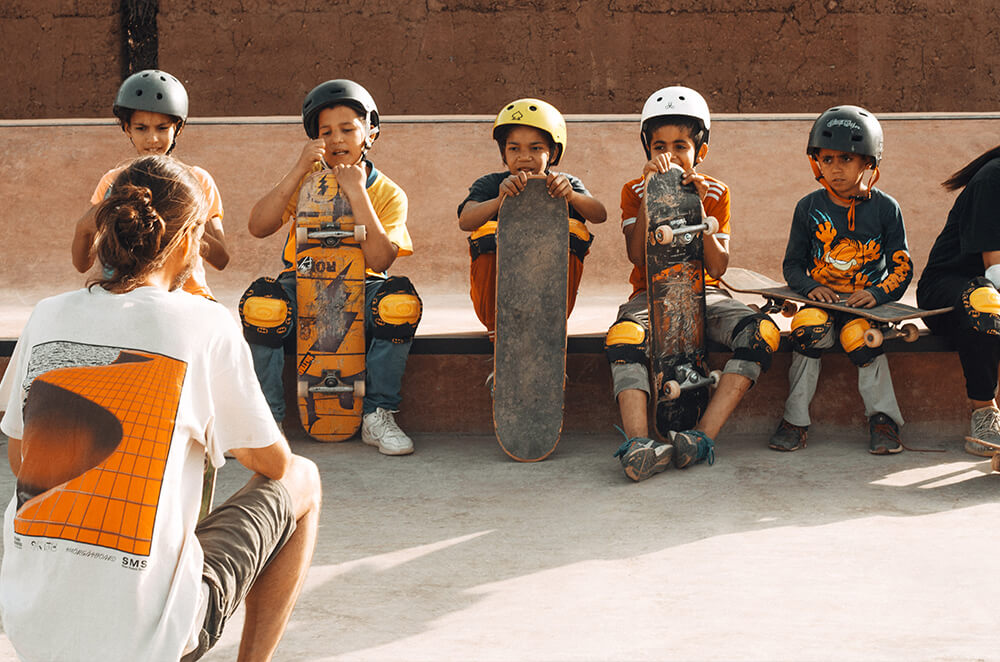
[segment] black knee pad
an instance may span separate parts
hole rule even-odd
[[[281,347],[291,331],[294,321],[290,302],[285,291],[274,278],[262,277],[254,281],[244,293],[239,303],[239,312],[243,328],[244,336],[249,343],[275,348]]]
[[[373,299],[370,308],[374,337],[388,340],[398,344],[412,340],[422,315],[422,303],[414,287],[407,277],[388,277]]]
[[[815,358],[821,356],[822,350],[816,347],[819,342],[833,326],[833,319],[826,311],[815,307],[805,307],[798,311],[792,319],[790,338],[795,351],[808,357]]]
[[[605,350],[609,363],[615,364],[640,363],[644,365],[647,361],[647,340],[645,328],[635,320],[626,318],[618,321],[610,328],[606,335]]]
[[[976,332],[1000,336],[1000,294],[992,282],[984,277],[978,277],[969,282],[968,287],[962,292],[961,302],[964,326]]]
[[[734,342],[744,329],[751,329],[746,344],[734,348],[734,359],[750,361],[758,364],[764,372],[768,370],[772,362],[773,353],[777,350],[780,342],[780,331],[771,319],[765,313],[755,313],[745,317],[736,324],[731,335],[731,342]]]

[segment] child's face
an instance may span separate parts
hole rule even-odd
[[[504,162],[511,173],[525,172],[529,174],[542,174],[546,172],[552,155],[549,138],[544,132],[533,127],[523,126],[516,126],[508,133],[504,148]]]
[[[139,155],[164,155],[173,144],[177,134],[177,122],[169,116],[161,113],[141,110],[137,110],[132,113],[130,120],[124,129]]]
[[[860,195],[863,191],[861,187],[863,175],[872,165],[869,157],[842,151],[823,148],[817,151],[815,156],[820,172],[835,193],[842,197],[848,197]]]
[[[326,153],[324,159],[328,166],[357,164],[361,160],[365,147],[365,141],[367,134],[367,128],[365,120],[351,107],[344,105],[339,105],[322,109],[318,116],[318,127],[319,137],[324,140]]]
[[[692,169],[696,162],[704,158],[708,145],[702,145],[700,152],[696,152],[695,143],[686,127],[675,125],[663,125],[652,132],[649,143],[651,159],[663,154],[668,154],[671,162],[679,165],[686,171]]]

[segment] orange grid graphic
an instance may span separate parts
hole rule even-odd
[[[106,366],[65,368],[48,371],[36,378],[75,393],[102,407],[118,418],[122,427],[122,439],[117,449],[101,463],[77,477],[51,489],[27,502],[15,517],[15,532],[23,535],[52,537],[111,548],[131,554],[149,555],[157,507],[186,367],[182,361],[139,351],[123,350],[116,362]]]

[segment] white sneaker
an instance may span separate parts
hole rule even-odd
[[[375,411],[364,416],[362,424],[362,440],[365,444],[378,447],[380,453],[388,455],[404,455],[412,453],[414,449],[412,441],[399,427],[395,421],[393,412],[382,408],[377,408]]]
[[[987,406],[973,411],[971,417],[971,435],[966,437],[965,448],[966,452],[970,454],[985,457],[991,457],[997,453],[997,446],[1000,446],[1000,410],[992,406]]]

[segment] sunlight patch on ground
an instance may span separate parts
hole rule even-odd
[[[970,461],[963,461],[938,464],[927,467],[920,467],[901,471],[889,474],[884,478],[870,484],[894,487],[904,487],[917,486],[923,489],[931,489],[959,483],[969,479],[980,478],[985,474],[981,466],[984,462]],[[986,460],[987,474],[989,465]]]
[[[475,539],[495,532],[492,529],[470,534],[441,541],[362,558],[338,564],[328,565],[315,565],[310,568],[308,583],[319,590],[330,580],[358,569],[385,571],[434,553]]]

